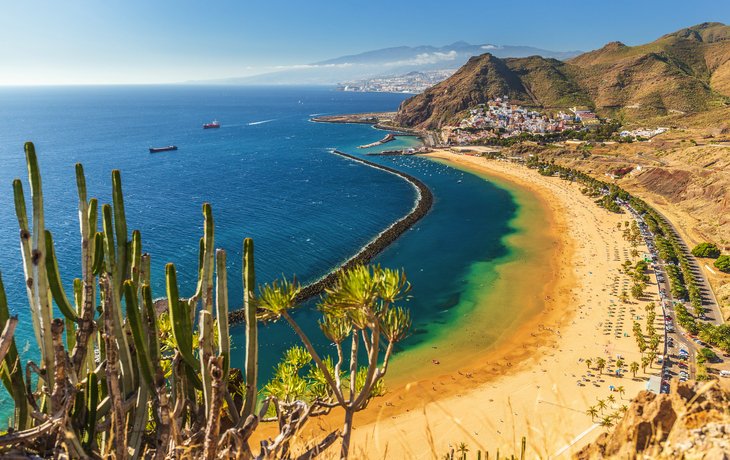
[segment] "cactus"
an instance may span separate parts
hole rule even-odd
[[[3,359],[4,369],[2,373],[3,377],[3,382],[8,392],[12,397],[15,405],[14,426],[15,430],[22,430],[27,428],[29,421],[28,417],[29,411],[29,407],[26,397],[26,388],[23,379],[23,374],[15,339],[13,339],[7,353]],[[5,290],[0,272],[0,331],[4,329],[6,324],[10,318]]]
[[[218,354],[223,358],[221,365],[223,372],[223,381],[228,381],[230,361],[230,348],[228,314],[228,300],[227,283],[226,252],[222,249],[217,249],[216,254],[216,316],[218,328],[219,346]]]
[[[188,324],[188,320],[190,316],[188,309],[188,303],[179,299],[176,271],[173,263],[166,264],[166,280],[168,304],[172,326],[172,333],[181,356],[187,364],[197,371],[199,370],[199,363],[192,353],[192,344],[190,339],[192,336],[192,329]]]
[[[204,402],[206,409],[206,413],[210,413],[212,401],[212,379],[208,363],[212,356],[213,348],[213,324],[212,315],[206,310],[199,311],[199,320],[198,324],[200,333],[199,338],[199,355]]]
[[[124,319],[121,307],[121,298],[116,284],[118,271],[116,271],[114,238],[112,227],[112,210],[110,205],[106,204],[102,207],[103,219],[106,267],[105,282],[111,286],[109,290],[104,289],[105,301],[109,303],[109,309],[104,308],[105,322],[107,313],[111,311],[116,317],[109,323],[114,327],[113,331],[121,364],[122,388],[125,395],[130,395],[135,389],[134,380],[134,367],[127,339],[127,335],[124,329]],[[108,354],[109,342],[105,340]]]
[[[84,419],[84,432],[82,440],[82,446],[85,452],[89,453],[94,441],[95,434],[97,405],[98,405],[98,390],[97,375],[93,372],[89,372],[87,375],[86,393],[85,402],[86,413]]]
[[[28,361],[25,375],[13,340],[2,360],[0,379],[15,403],[14,432],[0,436],[0,456],[8,452],[4,446],[37,449],[42,457],[95,458],[111,456],[133,460],[185,455],[215,459],[219,448],[236,458],[249,457],[248,439],[271,404],[284,416],[276,443],[264,445],[261,455],[267,458],[288,458],[289,443],[317,407],[301,401],[283,406],[276,399],[267,398],[260,413],[255,415],[257,366],[257,322],[254,290],[253,241],[244,241],[244,305],[246,316],[246,387],[242,419],[228,390],[231,345],[229,336],[226,252],[214,249],[214,223],[210,204],[203,205],[205,232],[201,240],[196,293],[186,301],[179,298],[175,265],[166,265],[166,283],[171,327],[159,328],[150,285],[150,256],[142,253],[141,235],[136,229],[128,242],[120,172],[112,172],[113,205],[102,205],[102,232],[98,232],[97,200],[87,198],[83,166],[76,164],[81,245],[81,277],[73,281],[73,306],[64,290],[51,233],[43,226],[43,199],[37,161],[32,144],[25,145],[33,202],[33,235],[29,230],[21,181],[14,181],[15,207],[21,233],[21,244],[29,303],[42,361],[40,366]],[[242,430],[229,430],[219,438],[221,410],[225,399],[229,416]],[[311,449],[310,459],[329,446],[340,436],[336,429]],[[1,278],[0,278],[0,327],[10,320]],[[169,381],[165,378],[163,364],[172,357],[172,375]],[[94,322],[97,276],[101,306]],[[64,318],[52,319],[52,299],[58,306]],[[219,336],[218,349],[214,348],[214,306]],[[200,349],[192,349],[196,319]],[[32,371],[39,375],[36,391],[31,390]],[[52,415],[43,419],[38,415],[30,416],[30,409]],[[198,299],[203,303],[198,319],[194,316]],[[148,408],[152,409],[154,423],[148,424]],[[94,350],[94,332],[98,332],[98,350]],[[157,444],[143,442],[156,436]],[[201,393],[205,406],[198,409]],[[215,290],[212,279],[217,270]]]
[[[50,231],[45,230],[46,263],[47,275],[52,297],[64,317],[74,322],[78,322],[79,317],[74,307],[72,307],[66,295],[63,287],[61,283],[61,279],[55,254],[52,235]]]
[[[257,386],[258,351],[256,306],[254,300],[255,278],[254,255],[254,246],[252,238],[245,238],[243,245],[243,290],[246,331],[246,389],[240,421],[244,421],[250,415],[254,414],[256,406]]]
[[[202,308],[213,315],[214,304],[213,303],[213,271],[215,267],[214,232],[214,224],[211,207],[209,203],[203,204],[203,213],[205,218],[204,225],[204,249],[202,277]]]

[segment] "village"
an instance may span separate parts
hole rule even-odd
[[[590,130],[603,123],[588,107],[573,107],[564,111],[559,111],[553,119],[537,111],[528,109],[511,103],[507,95],[490,101],[475,108],[469,110],[469,117],[463,119],[460,123],[442,128],[440,134],[441,140],[444,145],[462,145],[490,139],[506,139],[526,133],[533,135],[542,135],[558,133],[568,130],[577,131],[585,131]],[[651,130],[641,128],[631,131],[624,131],[615,134],[624,139],[630,137],[637,140],[648,139],[665,132],[668,128],[659,128]],[[612,119],[605,119],[604,123],[611,123]]]

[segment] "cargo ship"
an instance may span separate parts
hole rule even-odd
[[[212,121],[214,122],[208,124],[204,124],[204,129],[216,128],[220,128],[220,123],[216,120]]]
[[[153,153],[165,151],[177,150],[177,147],[173,145],[171,145],[171,146],[159,148],[151,148],[149,149],[150,153]]]

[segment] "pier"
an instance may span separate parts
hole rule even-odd
[[[393,133],[389,133],[387,136],[380,141],[373,143],[365,145],[360,146],[357,148],[361,148],[361,149],[373,147],[384,144],[391,141],[395,140],[395,136]]]

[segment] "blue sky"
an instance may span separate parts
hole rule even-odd
[[[0,0],[0,85],[47,84],[117,84],[166,83],[253,75],[274,70],[387,47],[428,45],[441,46],[461,40],[473,44],[524,45],[557,51],[579,50],[588,51],[615,40],[634,45],[652,41],[666,33],[707,21],[730,23],[730,0],[648,0],[596,2],[568,2],[525,0],[517,2],[486,0],[440,1],[427,0],[406,2],[373,0],[358,2],[320,0],[206,1],[127,0],[123,1],[73,0],[68,2],[35,0],[14,1]]]

